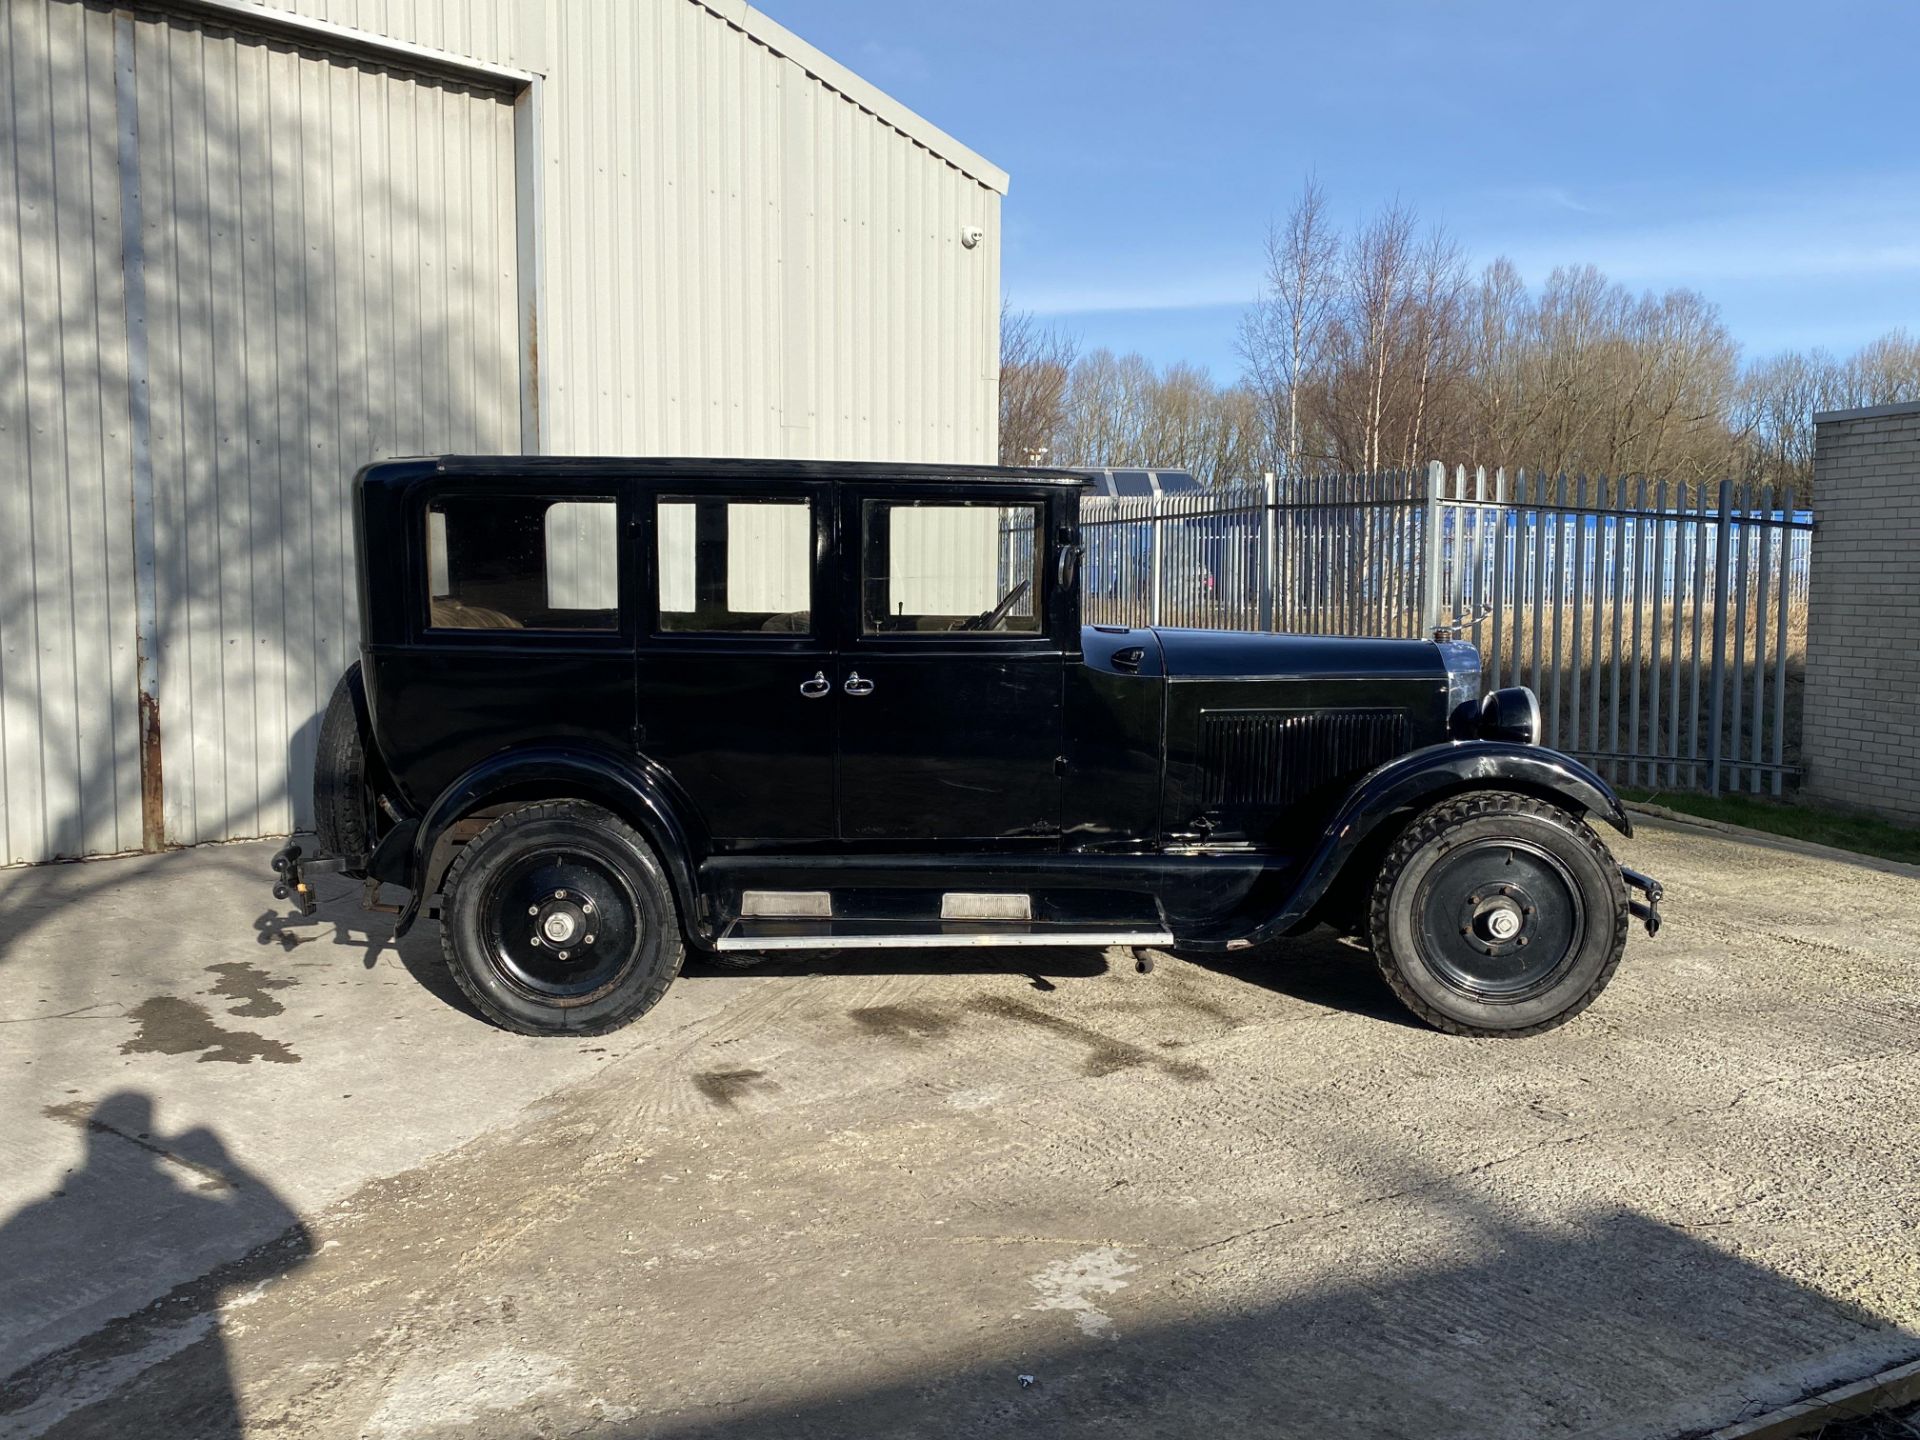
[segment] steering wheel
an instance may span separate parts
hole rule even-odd
[[[1013,608],[1031,588],[1031,579],[1021,581],[1003,597],[992,610],[981,616],[971,628],[986,631],[995,630],[1003,623]]]

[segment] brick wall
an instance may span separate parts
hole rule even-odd
[[[1920,402],[1817,415],[1816,464],[1817,527],[1813,542],[1803,735],[1804,793],[1810,798],[1879,813],[1900,821],[1920,823]]]

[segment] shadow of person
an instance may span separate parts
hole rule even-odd
[[[110,1432],[185,1435],[221,1440],[244,1433],[219,1320],[222,1301],[297,1267],[314,1251],[310,1233],[272,1188],[237,1162],[215,1131],[199,1126],[169,1136],[157,1130],[150,1096],[124,1089],[88,1108],[84,1103],[49,1107],[47,1118],[77,1126],[85,1136],[82,1160],[48,1196],[28,1204],[0,1225],[0,1352],[28,1363],[0,1377],[0,1431],[35,1433],[66,1420],[59,1433],[90,1433],[89,1414],[111,1411]],[[117,1390],[111,1377],[128,1369],[125,1359],[158,1348],[191,1360],[185,1368],[170,1365],[165,1385],[137,1380]]]

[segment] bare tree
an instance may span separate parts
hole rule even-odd
[[[1252,478],[1258,471],[1265,428],[1254,393],[1244,386],[1221,388],[1204,369],[1178,363],[1161,371],[1137,352],[1120,356],[1101,348],[1081,358],[1072,368],[1054,460],[1066,465],[1186,469],[1210,486]]]
[[[1328,218],[1326,196],[1314,178],[1308,177],[1284,225],[1270,225],[1265,240],[1264,291],[1243,320],[1238,345],[1248,385],[1273,438],[1267,449],[1281,474],[1296,475],[1302,471],[1301,400],[1308,370],[1314,365],[1336,294],[1340,241]]]
[[[1364,398],[1359,409],[1358,466],[1370,471],[1382,468],[1385,419],[1399,378],[1395,366],[1408,305],[1415,260],[1415,216],[1397,201],[1362,229],[1349,244],[1344,265],[1348,315],[1343,326],[1348,362],[1357,364],[1364,379]]]
[[[1513,263],[1503,257],[1490,263],[1465,301],[1464,340],[1467,350],[1465,365],[1472,378],[1462,405],[1460,453],[1477,457],[1508,457],[1522,453],[1519,428],[1525,396],[1521,379],[1521,358],[1529,341],[1526,333],[1531,307],[1526,287]]]
[[[1423,241],[1416,256],[1406,335],[1406,363],[1413,376],[1414,401],[1397,462],[1404,467],[1416,466],[1437,435],[1460,429],[1456,424],[1435,424],[1455,419],[1452,391],[1464,368],[1466,355],[1462,325],[1468,277],[1465,261],[1458,245],[1436,228]]]
[[[1066,399],[1077,350],[1076,341],[1058,329],[1040,324],[1030,312],[1014,311],[1003,303],[1001,322],[1001,347],[999,397],[999,457],[1002,464],[1020,465],[1037,463],[1048,458],[1055,447],[1066,417]]]
[[[1920,339],[1911,336],[1903,329],[1896,329],[1863,346],[1843,365],[1832,408],[1846,408],[1920,400]]]
[[[1920,399],[1920,342],[1899,329],[1873,340],[1843,360],[1824,350],[1786,352],[1751,364],[1741,376],[1732,411],[1732,427],[1746,454],[1745,474],[1751,481],[1783,487],[1800,502],[1809,501],[1813,492],[1815,435],[1812,416],[1821,411]]]

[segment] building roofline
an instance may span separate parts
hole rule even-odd
[[[880,89],[743,0],[691,0],[800,67],[805,72],[987,188],[1005,196],[1009,187],[1008,173]]]
[[[362,471],[416,472],[425,466],[449,476],[514,480],[544,475],[665,477],[680,480],[796,479],[929,482],[951,481],[1057,485],[1078,489],[1088,488],[1092,481],[1082,472],[1042,467],[1006,467],[988,464],[820,460],[749,457],[557,456],[444,454],[433,456],[398,457],[370,463]]]
[[[1816,424],[1865,419],[1913,415],[1920,416],[1920,400],[1847,409],[1816,412],[1813,418]]]

